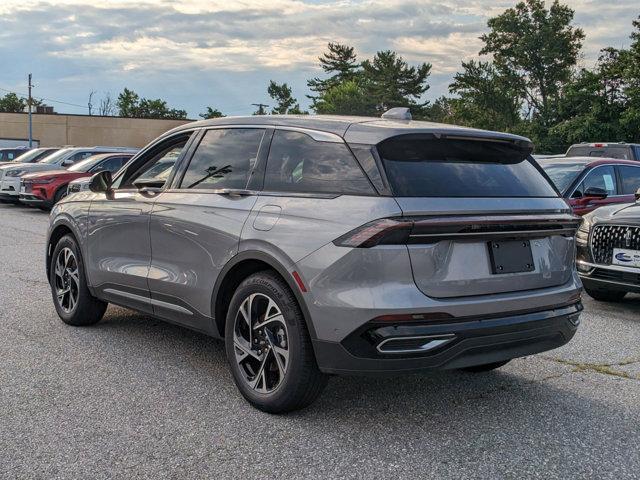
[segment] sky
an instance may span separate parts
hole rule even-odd
[[[478,37],[486,31],[487,20],[515,4],[515,0],[314,0],[138,0],[134,1],[112,0],[0,0],[0,95],[10,91],[26,93],[27,73],[33,73],[34,94],[62,113],[87,113],[89,93],[94,90],[94,107],[109,92],[114,98],[126,86],[145,98],[163,98],[170,107],[184,109],[194,119],[210,105],[228,115],[244,115],[253,113],[252,103],[273,104],[266,91],[269,80],[288,83],[303,107],[308,106],[306,79],[322,75],[317,59],[331,41],[353,45],[360,59],[369,58],[378,50],[394,49],[412,65],[427,61],[433,65],[426,99],[433,99],[447,92],[447,87],[462,61],[477,58],[481,43]],[[632,20],[640,15],[640,3],[636,0],[565,0],[575,11],[575,22],[586,34],[580,65],[591,66],[602,47],[628,47]]]

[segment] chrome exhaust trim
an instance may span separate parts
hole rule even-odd
[[[420,353],[424,353],[442,346],[454,340],[456,336],[453,334],[448,334],[444,335],[416,336],[394,337],[385,339],[376,346],[377,352],[384,354],[399,354]],[[415,340],[416,346],[408,348],[406,345],[407,341],[410,341]],[[401,343],[395,349],[393,347],[393,343]]]

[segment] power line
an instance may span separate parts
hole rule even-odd
[[[42,101],[47,101],[55,103],[67,105],[81,108],[86,110],[87,106],[85,105],[81,105],[63,101],[42,97],[33,97]],[[0,90],[6,92],[15,94],[24,97],[28,97],[29,93],[19,92],[0,87]]]

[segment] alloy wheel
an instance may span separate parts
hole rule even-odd
[[[274,391],[282,384],[287,371],[289,360],[289,347],[287,326],[284,318],[275,301],[268,296],[260,293],[252,293],[241,304],[236,314],[233,335],[235,358],[243,377],[251,389],[261,393],[270,393]]]
[[[55,291],[58,304],[65,313],[72,313],[78,302],[80,286],[78,263],[75,255],[69,247],[64,247],[58,254],[55,266]]]

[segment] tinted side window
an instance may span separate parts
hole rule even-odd
[[[609,196],[617,194],[617,192],[614,167],[610,166],[603,166],[595,169],[588,174],[582,184],[582,195],[588,189],[593,187],[606,190]]]
[[[318,142],[308,135],[298,132],[282,130],[276,130],[273,137],[266,169],[264,189],[270,191],[309,193],[366,194],[374,194],[373,189],[346,145],[342,143]]]
[[[640,160],[640,146],[636,146],[634,147],[635,155],[635,160]]]
[[[621,177],[622,190],[621,194],[625,195],[634,194],[640,187],[640,167],[624,166],[619,166],[618,170]]]
[[[113,173],[120,169],[124,162],[128,158],[120,157],[113,157],[107,159],[96,166],[92,168],[92,172],[104,171],[105,170],[109,171]]]
[[[250,171],[255,164],[260,144],[264,135],[264,129],[248,129],[217,129],[207,131],[197,148],[181,182],[180,188],[187,189],[219,189],[223,188],[240,189],[246,189]]]
[[[86,152],[79,152],[73,155],[69,160],[70,161],[74,163],[76,163],[93,155],[94,155],[94,152],[88,152],[84,151]]]
[[[114,181],[113,188],[118,189],[133,188],[133,182],[137,180],[148,180],[167,181],[173,172],[173,168],[192,134],[192,132],[185,132],[186,133],[163,141],[153,146],[148,150],[137,158],[135,162],[128,163],[125,169],[121,171]]]

